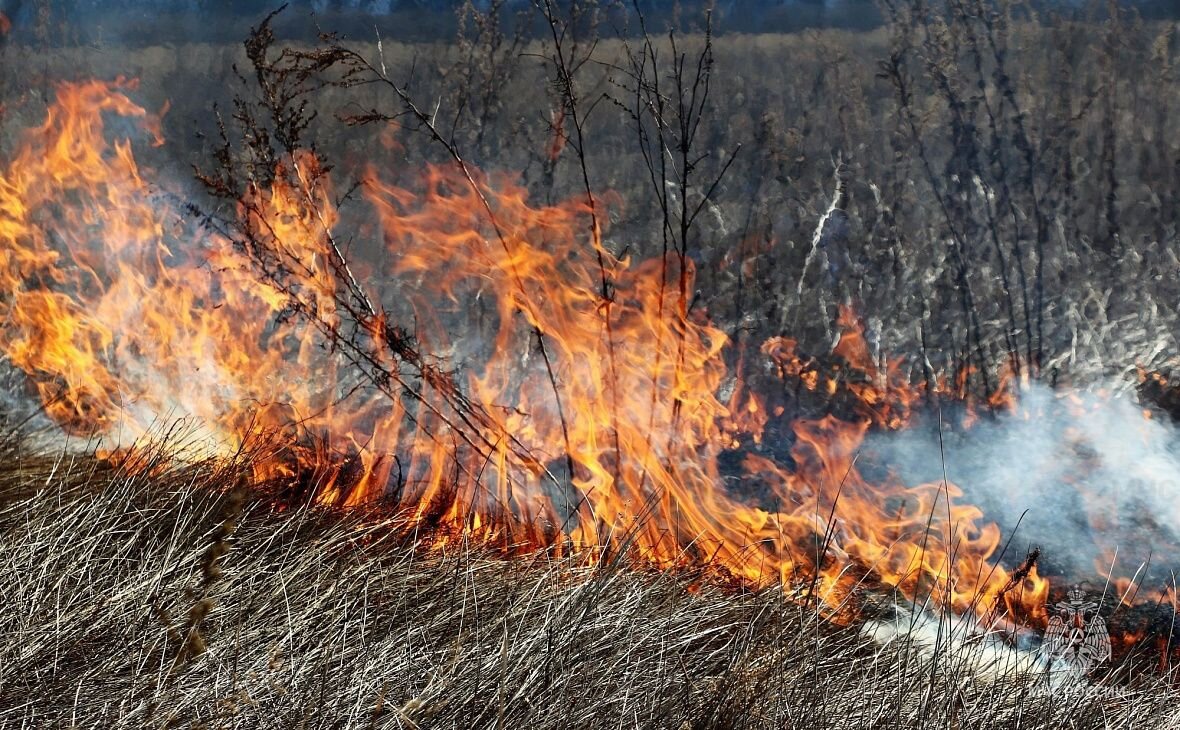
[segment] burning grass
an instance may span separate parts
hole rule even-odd
[[[160,121],[128,98],[130,82],[64,84],[43,125],[30,131],[0,184],[0,308],[0,351],[35,384],[48,415],[68,432],[98,434],[115,454],[177,415],[192,418],[211,438],[189,454],[227,456],[245,444],[275,436],[285,440],[284,457],[251,463],[255,484],[309,470],[336,473],[316,485],[316,500],[347,507],[394,493],[426,527],[461,528],[502,543],[504,525],[534,545],[613,553],[631,549],[657,566],[712,562],[754,584],[809,582],[835,607],[857,579],[848,567],[865,567],[911,596],[926,594],[959,612],[1040,614],[1049,585],[1031,570],[1011,592],[1009,566],[986,563],[1001,550],[1001,531],[946,483],[868,482],[854,465],[868,427],[900,428],[921,392],[895,367],[879,367],[850,308],[839,318],[841,371],[806,385],[836,393],[847,374],[850,414],[783,422],[795,439],[777,445],[791,460],[745,459],[742,472],[766,485],[756,502],[738,500],[723,487],[721,454],[761,435],[766,408],[726,363],[727,335],[689,307],[696,266],[683,250],[636,262],[606,250],[588,204],[534,205],[523,188],[485,176],[463,164],[425,170],[421,190],[387,185],[371,171],[362,187],[380,231],[377,261],[343,253],[353,232],[341,222],[328,169],[300,145],[307,119],[287,112],[325,62],[348,63],[343,78],[390,81],[346,50],[269,51],[263,25],[252,51],[279,147],[238,151],[226,130],[219,171],[201,180],[236,211],[213,232],[175,225],[178,210],[153,192],[127,140],[107,141],[107,116],[124,117],[153,132]],[[246,140],[264,139],[265,122],[242,102],[237,113]],[[785,338],[778,338],[773,361],[785,375],[804,369]],[[835,561],[816,560],[816,541],[831,545]],[[720,393],[726,381],[737,383],[727,406]],[[238,154],[263,161],[238,170]],[[427,322],[410,334],[397,322]],[[355,474],[337,468],[350,454]]]
[[[903,637],[882,647],[857,626],[833,627],[779,590],[743,591],[683,574],[635,570],[623,562],[598,562],[541,552],[505,560],[461,539],[433,548],[397,518],[371,511],[285,505],[267,494],[234,492],[239,469],[207,464],[132,473],[88,457],[36,454],[10,443],[0,478],[0,532],[4,549],[0,583],[7,606],[0,618],[0,727],[569,727],[1050,728],[1133,728],[1170,726],[1175,720],[1176,692],[1151,684],[1051,682],[1039,671],[982,669],[978,651],[918,648]]]
[[[802,298],[809,267],[823,272],[833,309],[822,348],[809,347],[785,325],[765,340],[713,317],[699,285],[698,225],[737,152],[699,168],[691,159],[715,61],[710,33],[693,42],[695,81],[680,63],[664,69],[652,38],[632,47],[618,103],[637,126],[664,232],[648,247],[612,229],[614,198],[591,184],[577,69],[591,60],[545,4],[553,41],[543,58],[558,92],[548,174],[568,147],[584,183],[570,196],[540,195],[517,175],[477,170],[389,69],[381,43],[370,54],[326,35],[316,47],[278,46],[267,19],[244,45],[251,69],[201,166],[197,195],[149,162],[165,126],[133,80],[60,82],[42,121],[27,128],[0,166],[0,349],[59,431],[98,439],[91,456],[30,457],[11,444],[3,523],[15,556],[5,575],[17,600],[4,698],[21,721],[90,724],[252,723],[561,726],[992,726],[1037,720],[1048,726],[1111,719],[1141,726],[1171,694],[1118,671],[1119,685],[1048,674],[1032,647],[1069,582],[1111,578],[1097,606],[1112,621],[1115,665],[1123,668],[1152,641],[1162,674],[1174,659],[1175,595],[1147,565],[1156,550],[1173,560],[1170,515],[1173,429],[1086,390],[1042,386],[1041,273],[1044,221],[1037,220],[1035,305],[1009,303],[1008,349],[988,354],[956,221],[948,219],[966,337],[948,369],[931,362],[924,325],[920,360],[895,358],[843,277],[849,173],[837,158],[836,186],[793,290]],[[374,89],[377,106],[337,108],[341,123],[384,129],[361,165],[337,165],[316,145],[313,122],[330,95]],[[391,126],[423,132],[444,159],[408,166]],[[959,463],[944,449],[975,434],[996,443]],[[159,427],[184,418],[202,437],[162,439]],[[1027,506],[1033,546],[1014,543]],[[901,98],[910,99],[908,71],[894,64]],[[1134,612],[1152,619],[1141,632],[1125,619]],[[665,72],[683,101],[668,106]],[[678,165],[653,163],[675,147]],[[728,264],[746,273],[743,247]]]

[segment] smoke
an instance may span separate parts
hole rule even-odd
[[[1016,565],[1033,546],[1042,548],[1041,571],[1046,576],[1101,583],[1113,564],[1115,576],[1131,576],[1142,570],[1147,585],[1169,582],[1169,570],[1180,558],[1180,455],[1176,454],[1177,428],[1171,423],[1148,417],[1130,395],[1116,393],[1117,388],[1099,388],[1061,393],[1035,383],[1025,390],[1015,410],[962,428],[963,410],[943,411],[941,428],[933,418],[904,431],[874,434],[867,439],[860,463],[891,472],[905,484],[940,482],[944,476],[965,492],[957,501],[974,503],[983,510],[985,520],[996,522],[1011,541],[1001,562]]]

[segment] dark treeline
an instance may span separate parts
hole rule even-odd
[[[376,21],[385,36],[399,41],[436,41],[452,39],[459,30],[459,17],[466,6],[485,12],[493,0],[286,0],[95,0],[0,0],[0,10],[14,26],[8,40],[35,38],[47,43],[115,43],[134,46],[188,42],[237,42],[253,23],[284,4],[289,8],[275,23],[279,37],[312,40],[315,27],[328,28],[347,37],[370,37]],[[704,10],[712,7],[715,32],[765,33],[790,32],[811,28],[836,28],[863,30],[879,27],[884,21],[878,0],[639,0],[638,5],[655,28],[678,24],[681,18],[700,18]],[[1122,0],[1145,20],[1180,18],[1180,0]],[[1039,0],[1026,4],[1031,12],[1065,16],[1094,14],[1093,5],[1081,0]],[[525,23],[525,36],[541,32],[531,0],[511,0],[501,3],[507,24]],[[602,14],[614,17],[621,26],[635,3],[625,0],[601,1]],[[312,15],[316,23],[305,22]]]

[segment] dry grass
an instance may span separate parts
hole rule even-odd
[[[859,627],[833,627],[776,589],[756,592],[693,582],[694,578],[540,554],[505,560],[462,541],[434,550],[397,516],[287,505],[242,489],[235,468],[206,464],[128,472],[88,457],[38,451],[9,439],[0,452],[0,727],[472,727],[1131,728],[1180,726],[1175,692],[1143,680],[1091,684],[1051,682],[1040,672],[982,666],[996,645],[917,647],[905,638],[880,646]],[[924,322],[950,359],[959,347],[955,284],[944,253],[945,224],[927,189],[948,178],[959,153],[944,136],[912,135],[931,145],[933,184],[916,175],[914,142],[896,130],[899,107],[876,73],[889,45],[885,32],[855,35],[832,32],[802,36],[732,36],[718,42],[719,84],[728,94],[707,135],[710,152],[721,158],[739,140],[749,148],[718,193],[716,223],[698,232],[703,289],[715,318],[752,343],[781,329],[826,346],[832,304],[850,296],[874,316],[883,351],[916,354]],[[1176,107],[1162,91],[1174,87],[1169,35],[1160,80],[1132,72],[1144,66],[1138,52],[1107,60],[1123,79],[1118,114],[1085,113],[1061,128],[1050,109],[1071,93],[1085,111],[1105,92],[1085,71],[1097,54],[1093,29],[1064,27],[1060,33],[1077,46],[1077,58],[1049,58],[1061,48],[1039,35],[1019,49],[1029,71],[1028,88],[1058,90],[1027,102],[1046,139],[1078,137],[1059,151],[1063,176],[1103,149],[1102,125],[1141,130],[1122,117],[1155,113],[1141,135],[1118,136],[1120,227],[1135,254],[1114,268],[1082,246],[1108,224],[1072,213],[1109,198],[1098,175],[1083,175],[1075,190],[1050,186],[1055,167],[1031,190],[1067,190],[1052,210],[1048,254],[1050,341],[1063,369],[1154,363],[1175,351],[1175,214],[1180,178],[1153,161],[1173,159]],[[14,98],[0,141],[35,123],[54,80],[83,74],[144,76],[143,94],[157,106],[172,96],[169,136],[189,145],[159,166],[208,156],[207,142],[191,139],[192,122],[208,117],[208,100],[218,96],[237,47],[182,45],[175,48],[12,50],[6,60],[32,74],[0,82],[0,98]],[[550,101],[541,69],[529,65],[503,87],[503,97],[517,103],[491,118],[493,133],[461,142],[487,167],[519,170],[537,199],[560,198],[578,190],[568,161],[547,179],[542,171]],[[611,245],[657,241],[630,127],[613,123],[606,104],[592,141],[594,182],[630,201],[614,222]],[[842,281],[822,282],[831,267],[806,266],[817,221],[830,206],[835,149],[850,156],[850,236],[832,259],[849,261]],[[979,225],[969,242],[987,343],[1010,329],[985,227]],[[446,99],[440,71],[454,61],[452,48],[390,44],[390,65],[423,70],[416,90],[426,99]],[[370,150],[373,141],[353,131],[318,130],[326,148],[345,160]],[[919,87],[920,110],[935,132],[944,127],[936,93]],[[348,108],[351,97],[324,94],[324,109]],[[619,93],[603,80],[588,80],[592,93]],[[1016,211],[1013,241],[1030,235]],[[618,55],[621,46],[604,41],[598,52]],[[424,156],[407,153],[411,173]]]
[[[204,464],[136,476],[83,456],[37,456],[9,442],[0,479],[0,593],[0,727],[510,727],[1132,728],[1169,726],[1177,696],[1160,688],[1075,685],[1053,687],[1036,672],[982,673],[970,652],[917,651],[897,641],[883,649],[858,629],[817,623],[813,613],[772,590],[758,593],[690,584],[690,578],[536,555],[506,561],[461,543],[444,550],[428,549],[396,519],[361,511],[338,513],[310,507],[286,509],[255,493],[239,499],[233,471]]]
[[[882,647],[857,627],[832,627],[776,589],[756,592],[693,583],[693,578],[539,554],[505,560],[462,541],[433,550],[396,516],[289,506],[241,489],[235,468],[206,464],[128,472],[88,457],[36,451],[9,439],[0,452],[0,727],[482,727],[1131,728],[1180,726],[1175,693],[1141,678],[1136,683],[1062,684],[1034,671],[980,667],[996,646],[918,648],[904,638]],[[1009,97],[989,61],[979,68],[916,46],[905,67],[916,80],[915,117],[928,121],[911,135],[899,124],[906,109],[877,72],[891,49],[889,33],[728,36],[718,41],[718,86],[727,92],[705,133],[709,154],[723,160],[739,141],[748,149],[717,193],[715,214],[685,246],[698,261],[711,314],[741,341],[787,332],[818,348],[832,341],[826,325],[838,299],[862,303],[885,353],[924,354],[927,330],[950,368],[964,340],[956,308],[960,290],[945,253],[948,222],[931,191],[974,202],[957,215],[983,325],[977,346],[1001,359],[1013,330],[1002,274],[1016,255],[1032,265],[1033,241],[1046,245],[1048,365],[1069,372],[1159,364],[1176,350],[1175,246],[1180,178],[1166,163],[1177,155],[1173,30],[1141,27],[1104,34],[1100,25],[1020,30],[1013,52],[1025,77]],[[166,129],[182,146],[144,158],[168,171],[208,157],[208,141],[191,137],[194,126],[209,131],[209,99],[223,99],[230,63],[243,60],[238,46],[186,44],[151,48],[7,49],[4,62],[23,71],[0,80],[0,97],[7,101],[0,144],[38,122],[55,80],[83,75],[142,75],[145,104],[175,101]],[[518,170],[538,201],[578,194],[580,182],[569,160],[544,175],[551,99],[543,67],[531,61],[501,87],[503,107],[483,125],[458,129],[457,140],[484,167]],[[1045,232],[1023,219],[1023,204],[991,208],[1015,174],[976,163],[985,152],[1019,171],[1024,162],[1007,126],[965,153],[946,132],[948,116],[928,69],[954,71],[952,87],[970,90],[978,74],[989,98],[1044,146],[1027,187],[1045,210]],[[592,182],[629,202],[613,214],[610,245],[651,255],[652,205],[629,124],[605,103],[590,134]],[[455,110],[444,73],[458,53],[446,44],[388,44],[389,65],[415,80],[414,93]],[[831,206],[834,159],[847,157],[849,236],[829,254],[842,270],[807,265],[818,221]],[[350,128],[329,129],[327,113],[316,137],[345,163],[372,150],[374,141]],[[604,64],[583,82],[586,93],[620,95]],[[331,91],[320,99],[327,112],[372,100]],[[1102,252],[1101,237],[1117,226],[1125,257]],[[622,42],[606,40],[596,48],[606,62],[620,57]],[[918,140],[929,146],[931,175],[918,175]],[[404,168],[413,173],[427,154],[409,151]],[[978,130],[991,110],[976,106],[971,119]],[[1091,160],[1108,159],[1108,176],[1092,172]],[[1023,243],[1022,254],[1000,249],[999,241]],[[966,185],[968,170],[982,174],[978,189]]]

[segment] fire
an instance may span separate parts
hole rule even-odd
[[[632,262],[603,246],[582,201],[537,207],[514,180],[431,166],[412,189],[392,185],[377,166],[363,180],[367,215],[380,226],[370,254],[345,270],[335,237],[341,221],[330,179],[310,152],[286,159],[273,187],[252,187],[239,203],[239,233],[214,233],[196,226],[137,162],[128,139],[109,140],[104,118],[133,120],[151,143],[160,143],[160,119],[132,101],[134,82],[62,84],[46,118],[0,167],[0,349],[25,373],[53,419],[69,432],[102,435],[108,454],[126,449],[171,419],[188,418],[204,430],[193,456],[226,455],[263,440],[282,445],[254,463],[258,482],[310,482],[323,502],[353,505],[395,493],[415,524],[433,529],[438,543],[460,531],[512,547],[540,545],[610,554],[621,550],[660,567],[702,563],[756,585],[779,584],[820,598],[835,616],[854,615],[857,587],[894,585],[911,598],[982,616],[1042,621],[1050,586],[1033,565],[1018,569],[998,565],[1001,531],[950,482],[907,485],[893,476],[866,478],[857,459],[869,430],[905,428],[929,393],[910,383],[900,363],[872,352],[855,312],[843,310],[833,366],[805,357],[788,337],[766,340],[759,351],[777,378],[846,405],[824,417],[794,419],[789,460],[744,446],[766,444],[767,423],[783,418],[787,405],[745,385],[727,363],[728,337],[688,306],[695,273],[692,261],[674,256]],[[417,321],[418,349],[430,355],[413,377],[389,351],[393,323]],[[354,326],[358,333],[353,351],[332,347],[330,333]],[[386,386],[360,376],[359,362],[405,380]],[[940,396],[964,398],[963,380],[930,385]],[[259,265],[281,259],[283,277],[259,277]],[[1006,385],[987,407],[1002,407],[1015,397]]]
[[[183,220],[164,190],[152,186],[137,164],[127,139],[109,143],[104,136],[104,114],[135,120],[153,142],[159,144],[159,119],[129,100],[134,82],[62,84],[42,126],[29,131],[0,177],[0,315],[6,323],[0,343],[10,362],[28,373],[50,416],[70,432],[104,435],[109,451],[128,446],[171,419],[188,418],[204,427],[207,437],[197,448],[206,454],[292,422],[315,424],[331,415],[331,369],[311,352],[312,340],[294,324],[277,321],[285,301],[249,274],[248,262],[227,240],[204,234]],[[269,195],[277,234],[307,222],[283,217],[284,190]],[[302,367],[304,378],[282,377],[287,367]]]

